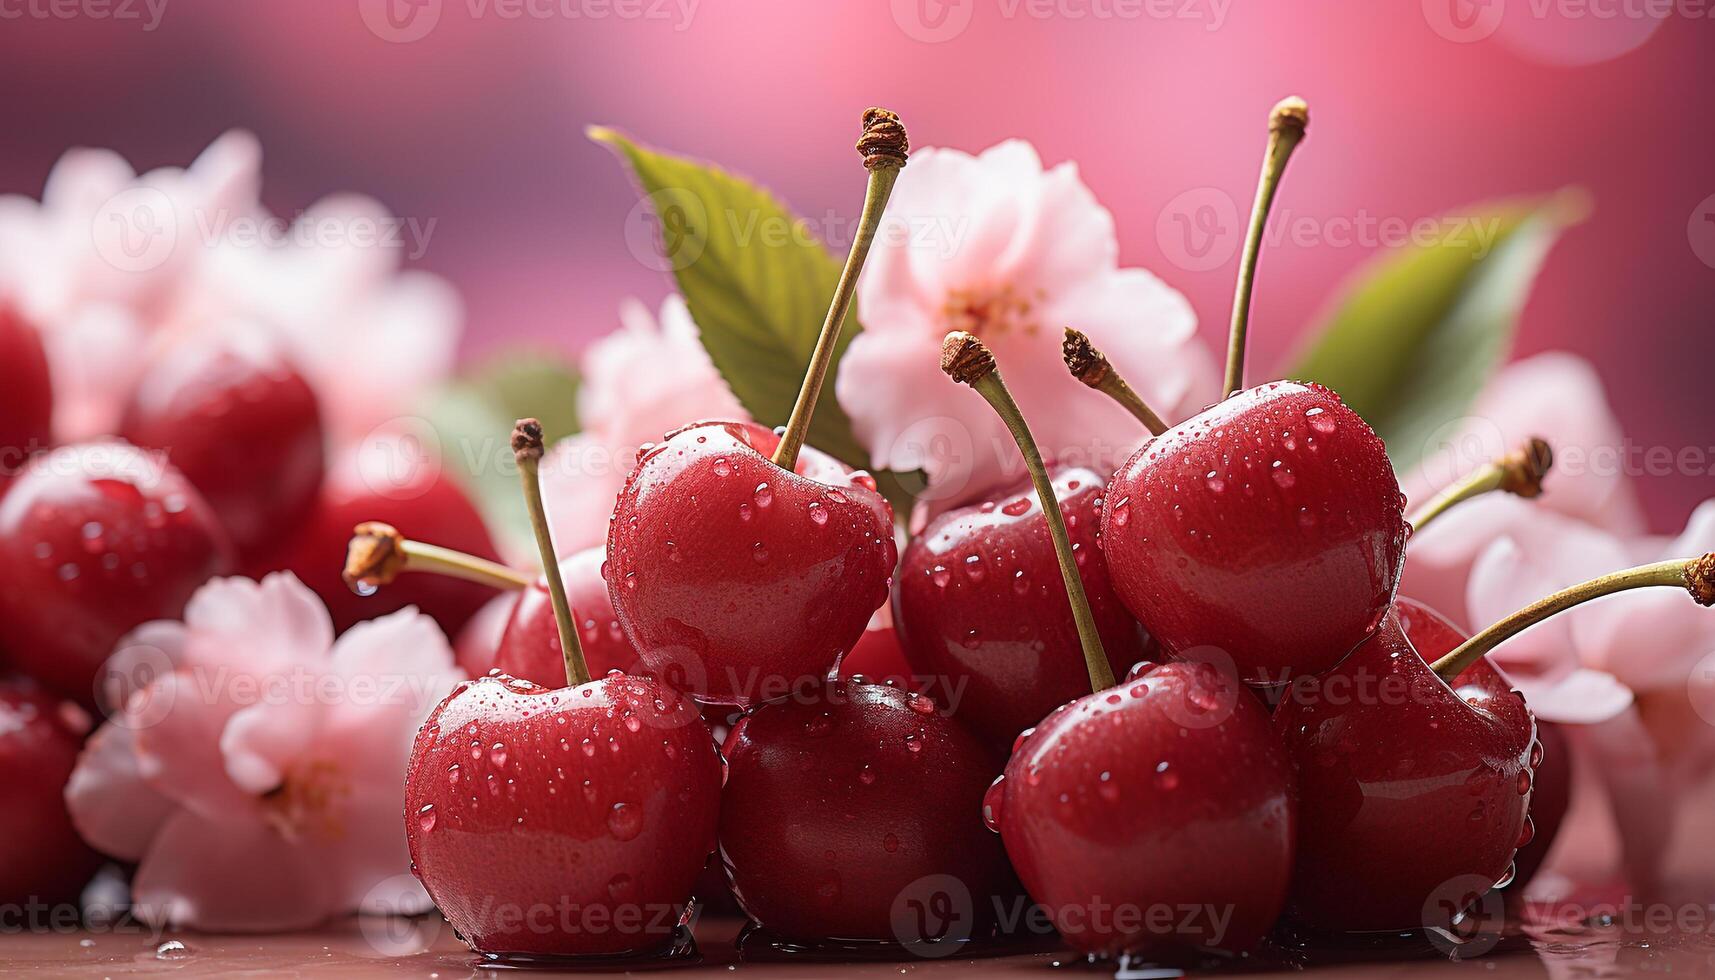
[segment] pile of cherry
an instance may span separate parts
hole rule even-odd
[[[266,529],[353,525],[346,581],[461,622],[471,611],[426,589],[519,589],[490,674],[458,686],[419,731],[405,779],[404,823],[415,871],[444,915],[475,950],[500,957],[654,957],[676,945],[703,867],[717,849],[733,894],[758,931],[795,947],[940,946],[997,937],[1026,894],[1074,949],[1103,957],[1247,952],[1285,918],[1320,933],[1445,929],[1489,889],[1530,874],[1565,806],[1567,759],[1484,653],[1549,614],[1619,589],[1676,584],[1715,602],[1715,557],[1629,569],[1546,599],[1473,637],[1396,592],[1411,528],[1482,491],[1537,492],[1548,460],[1541,444],[1481,467],[1408,520],[1382,440],[1329,389],[1287,381],[1241,389],[1249,293],[1269,201],[1308,120],[1301,101],[1277,105],[1240,280],[1224,399],[1179,425],[1165,426],[1082,335],[1067,331],[1067,367],[1088,386],[1127,405],[1152,437],[1113,474],[1044,463],[988,349],[972,334],[949,334],[941,367],[990,403],[1016,439],[1031,481],[940,515],[899,552],[893,512],[871,478],[803,444],[871,238],[908,149],[896,116],[870,109],[858,146],[870,176],[861,224],[791,418],[780,431],[733,421],[694,421],[643,450],[614,510],[606,546],[557,561],[536,483],[541,427],[521,420],[513,441],[546,572],[535,583],[495,564],[485,535],[463,541],[436,494],[331,498],[291,373],[230,351],[219,370],[163,369],[159,392],[145,383],[122,434],[140,446],[168,446],[174,468],[153,483],[45,463],[83,453],[128,460],[124,443],[59,448],[24,470],[0,502],[0,564],[11,662],[62,693],[89,703],[110,645],[137,621],[176,614],[195,585],[221,570],[291,567],[342,611],[329,548],[302,564],[282,560]],[[877,609],[891,601],[898,649],[913,675],[947,696],[838,673]],[[0,736],[0,762],[58,792],[78,737],[44,701],[31,714],[64,758]],[[704,717],[741,709],[720,747]],[[264,464],[229,458],[235,444],[281,453]]]

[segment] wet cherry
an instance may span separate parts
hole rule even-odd
[[[1291,762],[1257,696],[1211,664],[1179,662],[1160,666],[1144,664],[1116,688],[1091,694],[1062,707],[1021,738],[1001,780],[989,792],[984,811],[1030,895],[1047,910],[1066,941],[1081,952],[1103,955],[1172,956],[1175,952],[1250,949],[1268,932],[1282,908],[1292,864],[1295,818]]]
[[[0,678],[0,777],[6,788],[4,805],[0,805],[0,902],[18,909],[28,902],[57,902],[74,900],[101,861],[76,833],[62,797],[91,721],[80,707],[51,695],[24,678]]]
[[[1382,442],[1333,392],[1318,385],[1278,382],[1243,391],[1152,439],[1116,472],[1103,502],[1102,539],[1114,590],[1163,645],[1177,654],[1216,650],[1231,658],[1247,683],[1274,684],[1332,668],[1372,633],[1393,597],[1404,558],[1407,529],[1399,487]]]
[[[814,410],[836,351],[858,276],[908,148],[904,129],[893,112],[873,108],[867,111],[858,148],[870,173],[863,214],[789,421],[779,436],[757,426],[728,422],[701,422],[676,431],[642,453],[620,496],[607,540],[609,589],[621,625],[640,650],[645,667],[658,677],[680,677],[693,695],[707,703],[750,704],[827,675],[861,636],[874,610],[883,604],[897,556],[890,508],[869,479],[804,449]]]
[[[894,620],[915,674],[935,680],[931,691],[957,707],[959,719],[1001,752],[1008,749],[1017,733],[1088,689],[1080,642],[1042,509],[1028,482],[984,501],[940,515],[906,546],[894,588]],[[1102,477],[1085,467],[1059,466],[1049,470],[1090,606],[1112,669],[1118,674],[1143,657],[1145,644],[1140,627],[1114,594],[1097,537],[1102,501]]]
[[[22,468],[29,456],[47,449],[50,444],[53,399],[49,368],[38,331],[11,303],[0,298],[0,489]]]
[[[994,921],[994,901],[1010,878],[999,842],[981,826],[980,807],[984,791],[998,770],[996,755],[925,696],[881,684],[834,680],[756,708],[735,725],[723,749],[731,769],[721,808],[720,849],[735,894],[750,917],[774,935],[805,943],[829,938],[907,943],[969,937]],[[950,876],[964,887],[959,907],[920,927],[911,915],[898,912],[914,899],[927,907],[939,885],[929,876]]]
[[[473,948],[483,953],[549,956],[601,956],[651,952],[669,943],[714,842],[722,768],[710,734],[689,699],[654,681],[617,675],[556,691],[497,674],[463,684],[434,711],[416,739],[406,776],[405,828],[416,873],[447,920]]]
[[[147,367],[123,412],[120,435],[136,445],[161,450],[203,495],[227,529],[243,558],[265,553],[296,532],[315,503],[324,472],[323,433],[316,397],[306,380],[276,344],[256,332],[224,327],[217,336],[201,337],[169,347]]]
[[[1570,805],[1572,772],[1571,747],[1563,730],[1558,725],[1537,719],[1537,730],[1540,760],[1535,767],[1528,813],[1530,828],[1514,859],[1515,887],[1527,885],[1543,862]],[[1431,661],[1452,651],[1469,637],[1440,613],[1410,598],[1400,597],[1395,602],[1395,612],[1407,638],[1423,657]],[[1489,681],[1503,676],[1497,671],[1492,678],[1487,672],[1479,676]]]
[[[649,955],[674,944],[695,883],[714,845],[723,772],[712,736],[693,703],[659,681],[616,673],[591,681],[573,622],[537,482],[542,436],[536,420],[521,420],[514,431],[513,444],[562,643],[565,687],[553,690],[499,673],[461,685],[436,708],[417,736],[407,773],[405,823],[414,869],[441,911],[471,947],[490,956],[604,957]]]
[[[200,493],[160,455],[115,441],[64,446],[31,461],[0,501],[0,642],[14,665],[62,695],[89,705],[94,697],[96,674],[122,635],[146,621],[179,617],[192,593],[212,576],[229,573],[234,559],[229,539]]]
[[[1483,655],[1515,634],[1582,602],[1630,589],[1668,586],[1686,589],[1701,605],[1715,604],[1715,555],[1659,562],[1610,574],[1544,598],[1461,643],[1457,630],[1414,603],[1404,608],[1413,632],[1408,639],[1398,612],[1390,610],[1377,633],[1332,672],[1295,681],[1273,717],[1298,767],[1302,827],[1290,905],[1295,918],[1325,931],[1444,929],[1488,888],[1513,881],[1515,853],[1536,836],[1527,815],[1538,766],[1547,758],[1523,698]]]

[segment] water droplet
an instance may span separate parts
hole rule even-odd
[[[1022,595],[1026,594],[1030,588],[1030,583],[1023,568],[1015,571],[1013,578],[1013,589],[1017,594]]]
[[[922,738],[916,734],[908,734],[903,738],[906,748],[913,753],[921,753],[923,746]]]
[[[828,518],[827,511],[821,506],[819,502],[813,501],[808,504],[809,517],[818,526],[827,524]]]
[[[506,746],[500,742],[495,742],[490,749],[489,756],[490,760],[495,767],[502,768],[506,765],[508,754]]]
[[[713,464],[713,471],[717,477],[726,477],[730,475],[732,471],[731,465],[726,457],[718,457]]]
[[[461,772],[460,764],[454,763],[448,768],[448,780],[450,785],[456,786],[460,780]]]
[[[991,785],[985,792],[982,808],[983,819],[986,826],[992,831],[998,833],[1005,776],[1003,775],[996,778]]]
[[[1522,848],[1527,845],[1534,839],[1535,833],[1534,823],[1531,817],[1527,815],[1522,828],[1520,836],[1517,841],[1516,847]]]
[[[1106,802],[1117,802],[1119,795],[1118,785],[1112,781],[1112,772],[1104,771],[1098,776],[1098,793]]]
[[[1166,791],[1173,791],[1179,784],[1179,777],[1176,771],[1170,768],[1169,763],[1165,760],[1158,763],[1155,769],[1155,782],[1159,789]]]
[[[1516,877],[1516,864],[1509,863],[1507,870],[1496,880],[1495,888],[1504,888],[1512,884]]]
[[[620,802],[613,804],[607,819],[608,828],[614,838],[621,841],[628,841],[636,838],[643,829],[643,813],[640,805],[630,803]]]
[[[753,499],[758,508],[765,509],[772,505],[774,497],[768,482],[762,482],[757,485],[753,493]]]
[[[833,906],[840,896],[840,879],[836,873],[828,871],[816,880],[815,891],[818,903],[825,907]]]
[[[1290,469],[1285,467],[1282,461],[1276,459],[1271,466],[1271,475],[1274,482],[1282,489],[1289,489],[1295,485],[1296,478]]]
[[[1005,504],[1001,509],[1005,515],[1015,517],[1022,516],[1030,511],[1033,501],[1029,498],[1019,498]]]
[[[922,715],[934,714],[937,706],[932,698],[914,692],[907,695],[907,705],[916,713]]]
[[[432,831],[436,825],[437,819],[433,804],[426,804],[418,810],[417,822],[423,832]]]
[[[930,573],[931,579],[937,588],[945,589],[951,580],[951,573],[944,565],[937,564],[932,567]]]
[[[753,546],[752,554],[753,560],[759,564],[767,563],[769,559],[769,553],[762,542],[756,542]]]
[[[1222,493],[1226,488],[1225,480],[1220,477],[1217,471],[1211,470],[1205,475],[1205,483],[1211,493]]]
[[[169,940],[159,944],[156,949],[155,955],[158,960],[178,960],[190,958],[192,950],[184,942],[177,940]]]
[[[967,577],[973,582],[981,582],[986,575],[986,568],[980,555],[974,554],[964,558],[964,570]]]
[[[883,845],[885,850],[890,853],[894,853],[898,851],[900,843],[896,835],[889,833],[883,837]]]
[[[1114,505],[1109,515],[1109,521],[1115,528],[1123,528],[1129,522],[1129,498],[1123,498]]]
[[[1529,765],[1533,770],[1541,766],[1544,758],[1544,749],[1543,744],[1539,741],[1534,741],[1531,748]]]
[[[622,905],[631,903],[634,899],[636,890],[634,879],[629,875],[622,872],[613,876],[607,884],[607,890],[611,900]]]
[[[1516,785],[1518,793],[1522,796],[1530,793],[1532,786],[1532,779],[1530,771],[1528,770],[1521,770],[1518,776]]]
[[[859,781],[865,785],[873,785],[877,777],[872,768],[867,764],[859,771]]]

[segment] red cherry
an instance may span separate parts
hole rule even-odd
[[[552,690],[519,679],[491,676],[462,684],[436,708],[417,736],[406,775],[405,828],[416,873],[445,917],[472,948],[482,953],[536,956],[609,956],[650,952],[669,944],[715,838],[722,771],[711,735],[692,704],[664,684],[616,675],[571,688]]]
[[[268,569],[283,568],[293,572],[326,602],[337,630],[414,605],[435,619],[448,635],[455,635],[495,593],[490,587],[441,575],[405,573],[398,581],[370,595],[355,594],[340,577],[354,527],[366,521],[380,521],[396,526],[406,535],[490,560],[498,560],[498,553],[482,517],[464,491],[437,465],[422,465],[391,481],[363,477],[365,471],[349,463],[331,472],[316,507],[284,556],[262,564]]]
[[[1080,641],[1044,514],[1028,481],[980,503],[942,514],[907,545],[894,589],[894,618],[915,674],[931,678],[964,722],[998,750],[1005,752],[1018,732],[1090,689]],[[1097,542],[1103,492],[1101,476],[1087,468],[1062,466],[1049,470],[1088,599],[1111,667],[1118,675],[1144,655],[1144,639],[1139,626],[1113,593],[1105,560]]]
[[[1022,735],[1003,776],[988,792],[984,815],[1000,836],[1029,894],[1049,912],[1064,939],[1079,951],[1106,956],[1159,955],[1179,950],[1243,950],[1255,945],[1272,926],[1283,904],[1292,863],[1295,811],[1289,759],[1259,699],[1210,664],[1143,665],[1116,688],[1091,694],[1056,710],[1035,729]]]
[[[1296,675],[1322,673],[1335,665],[1373,632],[1392,600],[1402,566],[1407,533],[1400,490],[1380,438],[1333,393],[1320,385],[1278,381],[1241,392],[1153,438],[1117,471],[1107,491],[1102,514],[1102,540],[1115,592],[1160,642],[1177,654],[1216,650],[1233,659],[1245,681],[1281,684]]]
[[[163,353],[145,372],[125,408],[120,434],[135,445],[160,449],[201,492],[229,532],[242,556],[253,556],[296,534],[315,501],[324,471],[323,433],[315,395],[301,374],[275,345],[255,334],[240,331],[177,345]]]
[[[801,942],[830,938],[893,942],[943,939],[948,928],[960,930],[962,939],[993,919],[993,900],[1009,878],[1000,845],[981,825],[982,796],[997,767],[990,751],[940,710],[931,698],[880,684],[833,680],[793,697],[760,706],[736,723],[723,748],[731,769],[721,806],[720,847],[735,894],[751,918],[774,934]],[[905,906],[913,900],[931,901],[943,878],[925,882],[927,876],[949,876],[963,888],[949,914],[920,928]]]
[[[4,805],[0,805],[0,902],[17,908],[28,902],[73,901],[101,861],[83,842],[73,826],[62,795],[91,722],[87,715],[74,704],[56,699],[23,678],[0,679],[0,778],[6,787]]]
[[[1570,805],[1572,776],[1571,747],[1563,730],[1557,725],[1537,720],[1537,741],[1541,749],[1540,760],[1535,769],[1528,813],[1530,839],[1520,847],[1514,859],[1515,880],[1520,887],[1528,883],[1542,864]],[[1406,637],[1428,661],[1448,653],[1467,639],[1466,635],[1448,619],[1422,603],[1406,597],[1396,599],[1395,610]]]
[[[686,677],[687,690],[703,702],[743,704],[766,700],[823,677],[859,639],[875,609],[884,602],[897,557],[890,507],[868,477],[806,447],[790,473],[769,459],[781,439],[760,425],[708,421],[683,428],[642,453],[620,496],[608,537],[606,578],[618,620],[639,649],[645,670],[656,677]]]
[[[622,627],[639,649],[646,669],[657,678],[682,678],[687,690],[704,703],[748,704],[782,695],[803,682],[826,678],[860,638],[873,612],[887,601],[889,580],[897,560],[891,509],[867,474],[856,473],[805,445],[866,256],[908,152],[908,136],[896,113],[875,106],[865,111],[857,147],[868,173],[863,210],[789,418],[779,436],[759,426],[733,422],[700,422],[678,430],[642,452],[619,497],[607,540],[609,588]]]
[[[39,333],[10,303],[0,300],[0,488],[23,467],[30,455],[44,450],[50,445],[53,401],[48,364]]]
[[[211,577],[229,572],[233,561],[231,542],[201,495],[164,457],[126,444],[108,442],[65,446],[32,460],[0,502],[0,637],[14,664],[63,695],[91,704],[97,672],[123,634],[146,621],[179,617],[193,592]]]
[[[1525,835],[1536,743],[1534,722],[1521,697],[1486,659],[1475,661],[1450,688],[1429,666],[1465,639],[1445,622],[1432,622],[1413,609],[1413,638],[1407,639],[1399,617],[1391,611],[1376,634],[1330,673],[1296,682],[1273,718],[1298,766],[1301,832],[1291,898],[1293,916],[1315,928],[1337,932],[1446,928],[1467,901],[1513,879],[1512,861]]]
[[[605,551],[598,547],[582,550],[561,561],[560,568],[585,659],[592,675],[606,675],[610,670],[636,671],[638,663],[636,650],[625,636],[616,619],[606,584],[600,573]],[[557,684],[565,679],[565,665],[551,598],[545,580],[541,579],[521,593],[503,633],[493,666],[503,673],[541,684]]]

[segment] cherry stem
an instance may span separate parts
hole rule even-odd
[[[365,592],[390,584],[403,572],[424,572],[444,575],[503,590],[520,590],[529,586],[530,580],[526,575],[504,565],[451,549],[406,539],[394,526],[380,522],[365,522],[354,527],[342,578],[354,591]]]
[[[1223,399],[1243,387],[1244,364],[1250,307],[1258,259],[1268,215],[1292,153],[1305,136],[1308,123],[1307,103],[1297,97],[1288,97],[1275,105],[1269,116],[1269,138],[1243,251],[1235,292],[1230,332]]]
[[[795,469],[797,458],[807,438],[812,417],[836,351],[844,322],[852,305],[857,282],[901,168],[905,165],[908,153],[908,136],[897,115],[884,108],[869,108],[863,115],[863,132],[856,144],[869,174],[864,203],[857,229],[794,407],[772,461],[789,472]]]
[[[1418,532],[1446,511],[1463,502],[1493,492],[1504,492],[1528,499],[1538,497],[1543,491],[1543,480],[1552,465],[1553,456],[1550,444],[1538,437],[1532,437],[1516,449],[1477,468],[1436,495],[1409,518],[1414,533]]]
[[[1664,586],[1685,588],[1695,601],[1704,606],[1715,605],[1715,552],[1697,558],[1668,560],[1639,566],[1596,578],[1546,597],[1508,616],[1474,636],[1433,664],[1431,669],[1449,684],[1480,658],[1511,637],[1561,612],[1588,601],[1628,590]]]
[[[1106,356],[1094,346],[1086,335],[1069,326],[1065,331],[1062,350],[1064,362],[1072,375],[1086,386],[1107,395],[1123,407],[1149,430],[1152,435],[1159,435],[1169,427],[1144,401],[1112,366]]]
[[[1116,682],[1102,644],[1077,567],[1063,515],[1039,450],[1018,407],[996,367],[992,353],[977,337],[959,330],[945,336],[940,366],[954,381],[968,385],[982,395],[1005,424],[1021,452],[1045,516],[1070,604],[1094,693],[1113,687]]]
[[[529,418],[517,420],[511,439],[511,443],[519,470],[521,484],[549,591],[563,653],[568,686],[575,688],[591,680],[572,615],[540,489],[539,462],[544,452],[542,427],[538,420]]]

